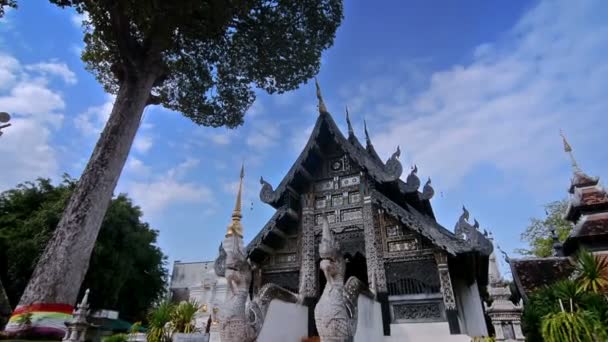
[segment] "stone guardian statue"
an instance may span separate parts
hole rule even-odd
[[[366,287],[359,279],[353,276],[344,283],[346,265],[338,243],[331,232],[327,218],[323,216],[322,223],[322,239],[318,249],[321,258],[320,267],[327,280],[324,290],[314,310],[316,326],[322,342],[352,342],[357,328],[357,308],[358,296]]]

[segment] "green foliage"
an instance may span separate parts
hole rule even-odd
[[[543,341],[542,324],[550,317],[555,317],[556,320],[562,320],[566,318],[555,315],[562,312],[561,300],[563,308],[570,312],[588,312],[606,327],[608,322],[608,303],[605,297],[601,294],[595,293],[588,291],[580,291],[580,286],[578,282],[573,280],[564,280],[537,290],[530,295],[524,309],[522,317],[522,327],[527,340],[532,342]],[[569,317],[567,319],[573,319],[575,318]],[[582,318],[588,318],[587,315]]]
[[[4,16],[5,12],[5,7],[7,7],[16,8],[17,6],[16,0],[0,0],[0,18],[2,18]]]
[[[102,342],[127,342],[128,340],[128,335],[126,334],[114,334],[116,335],[109,336],[102,339]]]
[[[560,241],[564,241],[568,236],[572,228],[571,223],[562,218],[565,213],[568,206],[568,200],[561,200],[544,205],[548,214],[544,219],[532,218],[529,225],[521,235],[521,239],[529,245],[529,249],[518,249],[517,252],[524,255],[533,255],[539,257],[546,257],[552,255],[552,236],[550,231],[551,227],[554,227]]]
[[[606,341],[606,333],[600,321],[592,311],[576,310],[571,312],[567,311],[563,311],[555,313],[551,313],[544,317],[541,330],[544,341],[549,342],[585,342]]]
[[[172,333],[170,326],[169,327],[175,307],[169,300],[165,300],[149,311],[148,316],[148,327],[147,342],[170,342]]]
[[[92,307],[118,310],[123,318],[129,320],[143,319],[150,304],[159,298],[164,291],[167,272],[164,266],[165,258],[159,248],[155,246],[157,233],[141,220],[142,213],[124,194],[113,199],[104,219],[93,253],[91,262],[82,289],[90,288],[92,293],[90,300]],[[12,306],[16,305],[47,242],[51,237],[69,198],[76,184],[75,180],[65,176],[63,182],[57,186],[53,186],[48,179],[39,179],[35,182],[27,182],[5,192],[0,195],[0,276]]]
[[[598,257],[583,249],[579,251],[577,256],[576,271],[580,291],[590,291],[594,293],[600,293],[607,288],[608,282],[608,278],[606,273],[608,270],[608,260],[602,257]]]
[[[177,305],[174,309],[171,316],[171,321],[174,332],[181,333],[191,333],[195,332],[195,316],[198,311],[201,307],[194,301],[184,301]]]
[[[242,0],[219,1],[211,0],[187,0],[179,1],[153,0],[100,1],[84,0],[50,0],[61,7],[73,7],[79,12],[87,12],[91,21],[85,23],[85,49],[82,56],[88,70],[92,71],[108,92],[117,93],[122,84],[147,75],[155,77],[149,103],[161,104],[167,108],[181,112],[198,124],[215,127],[224,125],[234,127],[241,124],[244,112],[255,100],[254,86],[271,93],[292,90],[319,72],[321,52],[331,46],[337,29],[343,17],[342,0],[302,0],[298,1]]]
[[[133,323],[129,330],[130,335],[131,334],[135,334],[138,333],[143,330],[142,322],[140,321]]]

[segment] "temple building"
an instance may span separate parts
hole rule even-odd
[[[559,241],[554,231],[553,233],[553,256],[545,258],[525,258],[509,260],[515,284],[525,301],[529,294],[536,289],[545,285],[551,284],[558,280],[568,278],[574,270],[573,258],[581,248],[588,250],[597,255],[608,254],[608,194],[599,181],[599,177],[593,177],[586,174],[578,165],[574,157],[571,146],[562,134],[564,149],[569,156],[572,164],[573,175],[568,189],[569,197],[569,204],[564,218],[573,224],[572,231],[563,243]]]
[[[305,147],[276,189],[261,177],[260,199],[277,210],[246,248],[247,256],[254,266],[252,291],[254,295],[265,283],[275,283],[300,295],[309,309],[309,336],[317,336],[313,317],[314,308],[325,285],[323,273],[319,269],[319,248],[322,218],[326,217],[347,261],[345,279],[354,275],[371,288],[381,305],[382,326],[385,336],[418,336],[420,341],[435,337],[448,342],[451,335],[486,336],[488,332],[480,293],[488,284],[488,262],[494,246],[480,230],[478,223],[470,224],[468,212],[465,207],[453,233],[436,221],[431,202],[434,193],[430,178],[419,191],[421,183],[415,165],[403,182],[399,147],[385,163],[376,152],[366,127],[364,146],[356,137],[347,112],[346,119],[348,130],[347,137],[342,133],[326,108],[317,84],[319,115]]]
[[[469,213],[465,207],[452,232],[436,221],[431,202],[434,192],[429,178],[422,187],[416,165],[411,169],[403,182],[399,148],[384,162],[376,151],[366,126],[364,145],[356,136],[346,111],[347,136],[343,134],[326,108],[317,84],[319,115],[308,141],[299,156],[275,189],[261,177],[260,199],[277,210],[244,249],[252,271],[249,299],[257,297],[266,283],[273,283],[298,295],[298,302],[308,320],[301,321],[309,338],[319,336],[315,323],[315,307],[327,282],[319,266],[321,261],[319,250],[325,218],[346,262],[344,280],[356,276],[373,294],[374,306],[378,308],[366,322],[378,328],[378,333],[386,335],[384,341],[418,340],[469,341],[471,337],[488,336],[488,325],[492,322],[486,322],[482,295],[490,284],[489,274],[490,258],[493,253],[493,245],[486,233],[480,232],[478,222],[469,223]],[[173,301],[194,299],[207,307],[207,315],[201,315],[201,322],[215,308],[219,308],[221,317],[227,286],[222,267],[228,249],[235,249],[224,242],[214,268],[213,262],[191,263],[175,262],[171,283]],[[518,320],[506,322],[510,327],[505,334],[519,336]],[[240,221],[240,190],[232,221]],[[285,316],[275,313],[269,324],[278,324],[275,318]],[[238,224],[240,230],[225,236],[243,236]],[[238,230],[233,222],[228,228]],[[293,336],[296,341],[307,336]],[[370,329],[362,328],[360,334]],[[499,280],[494,286],[503,285]]]
[[[170,296],[172,302],[177,303],[184,301],[194,301],[200,305],[200,309],[196,316],[196,327],[201,331],[206,331],[215,310],[215,313],[223,302],[226,294],[226,282],[225,278],[216,276],[214,269],[214,261],[194,262],[185,262],[175,261],[173,267],[170,285]]]

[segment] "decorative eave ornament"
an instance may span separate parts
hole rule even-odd
[[[489,254],[493,251],[493,246],[491,241],[479,230],[480,226],[478,221],[475,219],[473,225],[468,222],[470,214],[464,205],[463,208],[463,212],[458,220],[453,233],[460,239],[474,250],[477,250]]]
[[[385,165],[385,172],[395,178],[396,181],[401,175],[403,171],[403,168],[399,159],[401,153],[400,148],[401,147],[397,146],[396,150],[392,155],[387,161]]]
[[[411,171],[406,180],[405,186],[406,192],[411,193],[418,191],[421,182],[420,181],[419,177],[417,176],[417,172],[418,170],[417,165],[414,165]]]
[[[317,79],[315,77],[316,94],[318,101],[318,109],[320,114],[329,114],[329,112],[328,112],[322,96],[320,86]]]
[[[433,187],[431,185],[431,178],[429,177],[423,188],[423,191],[421,195],[420,194],[420,199],[425,200],[429,200],[433,197],[435,192],[434,191]]]
[[[347,126],[348,128],[348,132],[349,138],[354,137],[355,137],[354,131],[349,115],[348,107],[346,105],[345,109]]]

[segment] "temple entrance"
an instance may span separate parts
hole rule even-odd
[[[344,256],[346,263],[346,267],[344,281],[347,281],[349,277],[354,276],[361,280],[365,285],[369,286],[367,271],[367,262],[365,257],[357,251],[353,257],[350,253],[346,253]],[[324,274],[319,268],[319,294],[321,294],[326,284],[326,279]],[[320,260],[316,262],[319,264]]]
[[[346,267],[345,276],[344,280],[347,281],[351,276],[355,276],[367,286],[369,286],[367,268],[367,264],[365,256],[358,252],[357,251],[353,257],[348,253],[344,256],[346,261]]]

